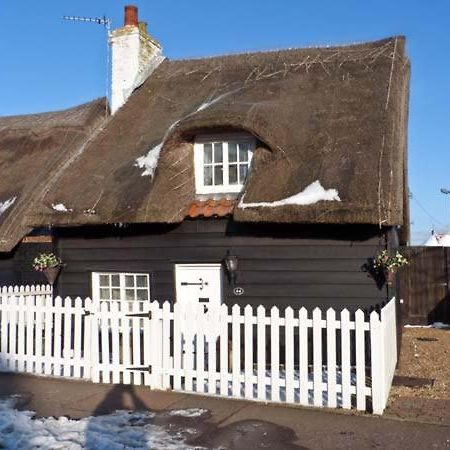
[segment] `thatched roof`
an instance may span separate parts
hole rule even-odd
[[[234,220],[258,222],[408,224],[404,221],[405,207],[406,139],[409,68],[403,37],[395,37],[376,42],[339,47],[300,49],[226,56],[194,60],[164,61],[108,123],[86,146],[82,154],[62,171],[42,200],[43,206],[26,210],[26,225],[74,225],[116,223],[175,223],[183,220],[195,200],[192,148],[193,136],[202,131],[244,130],[255,135],[261,143],[255,152],[250,176],[242,194],[244,203],[265,203],[279,200],[299,193],[317,179],[325,189],[337,189],[341,201],[321,201],[311,205],[256,206],[247,208],[234,207]],[[144,170],[136,165],[136,160],[153,150],[154,157],[161,151],[154,176],[142,176]],[[64,204],[68,211],[55,211],[50,205]]]
[[[58,175],[76,155],[82,151],[82,145],[105,118],[105,99],[101,99],[64,111],[20,116],[0,117],[0,251],[10,250],[25,235],[31,231],[32,227],[27,221],[28,212],[39,210],[42,199],[55,183]]]

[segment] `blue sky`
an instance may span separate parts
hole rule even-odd
[[[450,136],[448,132],[450,113],[450,34],[449,30],[450,0],[421,1],[417,0],[319,0],[315,2],[296,0],[143,0],[133,2],[139,7],[140,19],[148,22],[150,32],[162,43],[165,55],[171,59],[268,49],[359,42],[399,34],[406,35],[408,52],[412,63],[409,133],[409,185],[414,197],[411,202],[414,242],[424,240],[433,225],[439,230],[450,230],[450,197],[438,192],[441,187],[450,187]],[[107,16],[112,19],[114,28],[122,25],[124,2],[114,0],[42,1],[0,0],[0,115],[19,114],[65,108],[104,95],[106,87],[106,42],[104,28],[95,24],[63,22],[62,15]]]

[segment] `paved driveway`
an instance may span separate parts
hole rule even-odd
[[[151,391],[146,388],[117,385],[104,385],[85,382],[0,373],[0,397],[16,394],[22,394],[17,408],[33,410],[40,416],[66,416],[74,418],[102,415],[116,410],[129,409],[160,411],[154,418],[155,423],[175,432],[184,427],[194,428],[190,444],[212,448],[249,449],[256,448],[283,449],[364,449],[368,448],[405,449],[450,448],[450,429],[448,425],[426,423],[390,418],[313,409],[260,404],[251,402],[166,392]],[[199,417],[174,417],[163,412],[168,409],[204,408],[209,412]]]

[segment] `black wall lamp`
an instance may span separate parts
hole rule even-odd
[[[236,281],[238,266],[238,257],[234,255],[231,254],[229,250],[228,250],[226,255],[224,259],[224,263],[231,283],[234,285]]]

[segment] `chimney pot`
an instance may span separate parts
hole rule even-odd
[[[132,5],[126,5],[125,7],[125,11],[124,24],[125,26],[129,25],[138,27],[138,9],[136,6]]]

